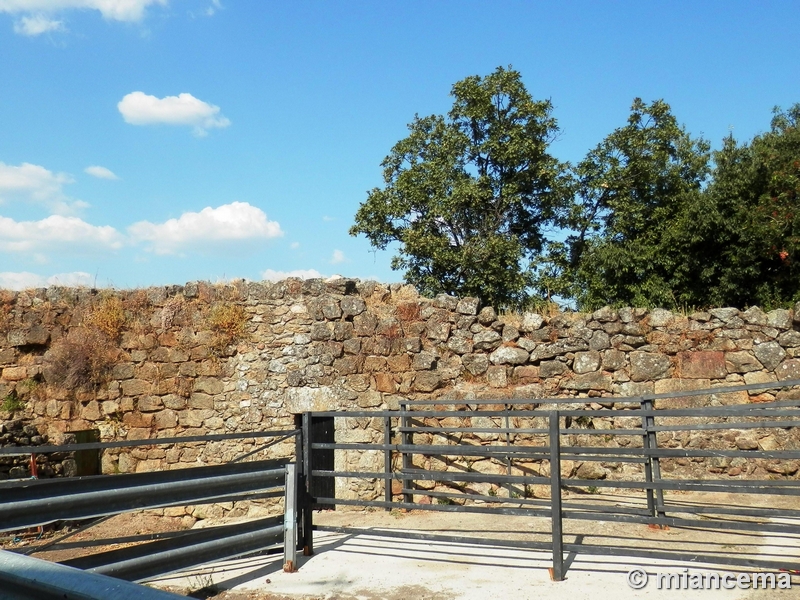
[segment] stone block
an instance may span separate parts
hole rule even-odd
[[[649,316],[648,323],[651,327],[665,327],[671,322],[674,316],[672,312],[665,309],[657,308],[652,310]]]
[[[536,366],[529,365],[525,366],[518,366],[514,368],[513,374],[515,381],[526,381],[539,379],[540,373],[540,368]]]
[[[565,363],[557,360],[550,361],[542,361],[540,364],[540,376],[543,378],[550,378],[561,374],[569,370]]]
[[[38,324],[31,327],[26,334],[26,345],[33,345],[42,346],[47,345],[50,338],[50,332],[43,326]]]
[[[342,321],[334,323],[333,339],[337,341],[342,341],[347,340],[353,337],[354,333],[354,327],[352,323],[347,321]]]
[[[725,353],[726,368],[729,373],[746,373],[754,371],[759,371],[764,367],[749,351],[738,351]]]
[[[725,356],[723,352],[719,351],[697,351],[695,352],[680,352],[677,356],[677,368],[675,373],[678,378],[699,379],[724,379],[728,373],[725,362]]]
[[[667,394],[693,391],[706,389],[710,388],[710,379],[689,379],[675,378],[673,379],[662,379],[654,382],[654,392],[657,394]],[[702,395],[700,396],[677,397],[656,400],[654,404],[655,408],[689,408],[706,406],[710,403],[711,395]]]
[[[645,381],[659,379],[666,377],[671,365],[669,357],[661,354],[638,351],[634,351],[630,353],[630,364],[631,362],[630,376],[633,381]]]
[[[167,429],[171,429],[176,427],[178,423],[178,418],[176,413],[172,410],[167,409],[159,412],[154,415],[154,423],[156,428],[160,430]],[[175,460],[170,462],[176,462]]]
[[[487,326],[497,320],[497,316],[496,312],[493,307],[487,306],[482,309],[478,315],[478,322],[482,325]]]
[[[214,395],[223,393],[224,389],[224,384],[219,378],[201,377],[195,380],[194,385],[194,391]]]
[[[460,355],[471,353],[473,348],[473,343],[472,339],[460,336],[452,336],[447,343],[447,347],[453,352]]]
[[[423,371],[416,374],[413,384],[413,390],[420,392],[432,392],[440,386],[441,382],[441,378],[440,374],[434,371]]]
[[[475,350],[493,350],[500,346],[502,342],[502,336],[497,332],[491,329],[486,329],[474,335],[473,340]]]
[[[88,421],[98,421],[101,417],[100,406],[97,401],[89,401],[86,405],[82,407],[81,414],[81,418],[82,418]]]
[[[800,379],[800,359],[787,359],[774,371],[780,381]]]
[[[465,369],[474,376],[480,375],[486,372],[489,366],[489,362],[488,357],[484,354],[467,354],[462,357],[462,362]]]
[[[27,368],[24,366],[17,366],[13,367],[6,367],[2,369],[2,379],[9,381],[19,381],[24,380],[27,376]]]
[[[462,299],[458,302],[456,306],[456,310],[459,314],[470,315],[474,315],[478,314],[479,300],[478,298],[471,297],[467,297]]]
[[[537,313],[527,312],[523,314],[522,321],[520,325],[520,331],[527,332],[535,331],[541,328],[545,321],[544,317]]]
[[[495,388],[505,388],[507,385],[507,379],[506,368],[503,366],[492,366],[487,368],[487,381],[490,387]]]
[[[524,364],[529,359],[529,353],[522,348],[510,346],[503,346],[494,351],[490,356],[489,359],[493,364],[504,365],[504,364],[517,365]]]
[[[203,393],[198,393],[196,392],[191,395],[188,401],[188,407],[192,409],[214,409],[214,401],[213,396]]]
[[[774,373],[756,372],[750,372],[744,374],[744,380],[747,385],[753,384],[768,383],[776,381],[778,379]]]
[[[612,390],[612,380],[611,376],[600,372],[594,372],[574,376],[574,377],[562,380],[561,385],[562,389],[581,391],[597,390],[611,392]]]
[[[145,395],[151,393],[152,385],[147,381],[140,379],[131,379],[120,382],[122,394],[126,396],[132,396]]]
[[[163,407],[163,402],[159,396],[146,395],[148,396],[143,396],[138,399],[137,406],[138,410],[145,412],[153,412],[161,410]]]
[[[341,358],[337,358],[334,362],[333,366],[338,375],[351,375],[359,372],[359,364],[358,357],[352,356],[346,356]]]
[[[354,330],[357,336],[368,336],[373,334],[377,326],[377,318],[373,313],[365,312],[353,318]]]
[[[625,367],[626,363],[626,354],[620,350],[610,349],[603,352],[602,361],[602,365],[603,369],[611,371],[616,371]]]
[[[753,306],[741,314],[742,319],[748,324],[762,326],[767,325],[767,316],[758,306]]]
[[[451,326],[450,322],[445,322],[434,318],[432,318],[427,323],[426,329],[428,338],[432,340],[445,342],[449,338]]]
[[[431,353],[426,351],[422,351],[414,356],[412,361],[412,365],[413,369],[418,370],[427,370],[432,369],[436,362],[436,357]]]
[[[387,373],[375,373],[375,386],[378,391],[381,392],[393,394],[397,391],[397,384],[391,374]]]
[[[389,370],[393,372],[402,372],[410,370],[412,362],[410,357],[406,354],[389,356],[386,360]]]
[[[791,311],[784,309],[776,309],[767,313],[767,325],[780,330],[788,330],[792,329],[792,324],[793,320]]]
[[[583,374],[599,370],[601,362],[601,357],[600,352],[593,350],[576,353],[573,362],[573,371],[577,374]]]
[[[783,360],[786,356],[786,352],[778,342],[772,341],[754,345],[753,352],[755,356],[768,371],[774,370]]]
[[[354,317],[363,313],[366,309],[366,304],[362,298],[355,296],[346,296],[340,302],[340,306],[344,317],[347,318]]]

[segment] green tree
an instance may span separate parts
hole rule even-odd
[[[581,308],[591,308],[608,304],[642,306],[684,304],[692,284],[693,258],[684,255],[687,208],[697,204],[709,170],[709,146],[704,140],[692,138],[677,122],[668,104],[660,100],[648,105],[638,98],[633,103],[627,124],[613,132],[594,149],[574,168],[575,188],[574,203],[560,223],[571,231],[565,243],[551,245],[548,280],[560,295],[574,298]]]
[[[453,106],[447,116],[415,117],[409,127],[410,135],[396,144],[382,163],[385,187],[372,189],[357,212],[350,235],[364,234],[374,247],[383,250],[394,242],[400,243],[391,268],[404,271],[405,279],[427,294],[444,293],[476,296],[496,306],[516,306],[527,302],[533,280],[532,262],[544,248],[546,226],[553,222],[558,207],[564,202],[566,186],[565,167],[548,153],[548,146],[559,130],[549,101],[535,101],[523,85],[519,72],[501,67],[487,77],[472,76],[456,83],[452,88]]]
[[[713,254],[714,274],[705,280],[710,303],[738,306],[757,305],[768,307],[783,305],[800,299],[800,210],[800,103],[787,111],[775,109],[770,131],[757,136],[750,143],[738,144],[730,135],[724,142],[722,149],[714,154],[715,165],[712,184],[708,187],[704,213],[692,215],[695,227],[707,222],[706,228],[717,243]]]

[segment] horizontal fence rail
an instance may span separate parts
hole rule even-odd
[[[3,600],[63,600],[67,599],[86,600],[176,600],[186,597],[160,590],[133,584],[129,582],[98,574],[85,572],[78,569],[6,551],[0,551],[0,586]]]
[[[76,520],[137,510],[189,504],[217,499],[246,492],[267,491],[283,487],[285,461],[257,461],[237,464],[179,469],[160,472],[31,481],[29,485],[19,485],[3,490],[0,500],[0,529],[9,530],[41,525],[61,520]]]
[[[738,436],[757,430],[761,432],[798,431],[800,416],[800,379],[622,398],[534,398],[530,399],[401,401],[399,410],[361,411],[321,411],[304,414],[304,433],[312,419],[337,420],[336,432],[346,432],[356,420],[369,418],[368,429],[373,437],[370,442],[317,440],[303,436],[308,501],[316,506],[335,505],[549,517],[551,524],[552,578],[559,581],[564,576],[563,552],[613,553],[613,548],[563,543],[563,520],[639,523],[657,527],[703,528],[719,531],[800,535],[800,508],[712,504],[681,500],[675,493],[735,494],[739,498],[764,496],[790,498],[800,496],[800,479],[777,471],[774,464],[800,460],[800,436],[794,436],[790,446],[771,449],[748,445],[729,447]],[[770,478],[758,478],[741,470],[741,476],[726,475],[695,477],[663,472],[663,462],[681,459],[690,466],[697,461],[739,461],[742,465],[774,465]],[[341,498],[311,493],[318,480],[335,480],[345,478],[383,482],[383,498]],[[382,469],[319,468],[314,461],[326,453],[347,456],[366,453],[382,456]],[[794,388],[794,397],[750,404],[721,405],[722,394]],[[594,478],[581,477],[581,470],[561,472],[565,462],[630,467],[618,477]],[[789,563],[757,557],[740,558],[715,556],[725,564],[797,569]],[[638,505],[609,505],[591,497],[601,490],[620,491],[629,499],[639,498]],[[613,428],[590,429],[580,425],[595,417],[610,419]],[[708,397],[716,404],[708,406],[680,406],[680,400]],[[664,447],[661,437],[677,435],[686,438],[678,446]],[[471,467],[477,459],[493,466],[492,472],[482,472]],[[532,497],[531,487],[549,488],[549,497]],[[424,468],[421,460],[439,459],[438,467]],[[583,500],[563,496],[565,490],[583,494]],[[704,554],[672,553],[672,557],[691,556],[700,561]],[[490,485],[491,494],[476,489],[475,484]],[[418,497],[426,497],[437,503],[417,503]]]
[[[298,541],[304,543],[311,531],[301,523],[311,523],[297,484],[304,480],[302,461],[292,463],[290,458],[252,461],[251,456],[293,436],[298,458],[302,459],[301,429],[286,430],[68,445],[6,448],[6,455],[158,445],[166,444],[214,442],[248,438],[267,438],[266,443],[223,464],[152,472],[50,479],[26,479],[0,483],[0,531],[13,531],[54,522],[103,518],[130,511],[231,501],[283,497],[284,514],[248,522],[177,533],[165,539],[76,558],[51,568],[49,563],[31,558],[23,564],[44,565],[43,572],[64,574],[80,572],[81,588],[92,589],[96,581],[140,581],[212,561],[237,557],[268,549],[284,547],[284,570],[296,570]],[[146,588],[128,583],[117,592],[99,596],[81,595],[70,587],[49,583],[47,592],[18,569],[14,576],[21,598],[151,598]],[[153,600],[177,597],[171,594],[159,595],[154,591]],[[0,582],[11,581],[4,574],[0,572]]]

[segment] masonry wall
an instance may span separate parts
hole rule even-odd
[[[601,402],[603,398],[800,378],[800,309],[768,311],[724,308],[684,315],[662,310],[604,308],[593,313],[499,315],[473,298],[421,298],[412,287],[344,279],[331,281],[290,279],[279,283],[190,284],[131,291],[101,292],[84,289],[53,288],[2,293],[0,303],[0,405],[25,407],[12,413],[0,411],[0,420],[25,419],[56,443],[65,432],[98,427],[104,440],[252,431],[293,427],[294,414],[309,410],[397,408],[401,399],[473,400],[482,398],[571,396],[581,405]],[[106,452],[103,457],[104,472],[149,471],[225,461],[254,448],[254,441]],[[90,357],[105,356],[110,364],[95,365],[100,383],[78,387],[62,379],[66,344],[97,346]],[[381,427],[370,419],[347,419],[337,434],[339,441],[376,440]],[[744,441],[726,440],[726,445],[747,444],[764,448],[798,447],[797,431],[782,430],[761,439],[754,433]],[[715,394],[692,402],[724,404],[770,401],[775,394]],[[343,482],[337,494],[370,496],[379,495],[381,482]],[[337,458],[342,467],[381,459],[350,455]],[[293,444],[287,441],[273,448],[273,455],[291,455]],[[679,446],[699,443],[676,436],[660,441]],[[739,475],[730,463],[701,467]],[[796,476],[799,465],[780,466],[780,476]],[[223,315],[242,315],[241,329]],[[597,418],[591,427],[615,427]]]

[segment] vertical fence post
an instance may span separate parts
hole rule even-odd
[[[403,445],[409,445],[413,442],[413,438],[411,432],[405,430],[410,427],[410,420],[407,414],[409,407],[408,403],[400,403],[400,407],[403,414],[401,418],[401,425],[404,429],[401,437]],[[404,472],[412,467],[412,456],[408,451],[401,450],[402,467]],[[403,500],[406,503],[413,503],[413,495],[409,493],[404,493]],[[403,488],[409,489],[409,479],[407,475],[402,478]]]
[[[505,418],[505,430],[506,428],[505,437],[506,447],[510,446],[510,423],[508,414],[509,404],[504,404]],[[507,454],[505,457],[507,475],[511,477],[512,471],[512,461],[511,456]],[[510,483],[508,486],[509,499],[513,497],[512,491],[514,486]],[[523,490],[522,497],[526,496],[524,488]]]
[[[650,415],[644,416],[646,441],[645,449],[658,450],[658,442],[655,430],[655,425],[654,416]],[[650,514],[655,517],[661,517],[665,516],[663,509],[664,504],[663,493],[663,489],[648,490],[648,508],[650,508],[650,500],[654,498],[654,505],[650,511]],[[661,481],[661,477],[659,457],[654,455],[649,455],[646,464],[650,466],[650,483]],[[646,411],[652,412],[654,408],[654,403],[652,398],[644,397],[642,403],[642,408]]]
[[[284,515],[284,558],[283,571],[292,573],[297,570],[297,482],[297,471],[295,463],[290,463],[285,466],[285,492]]]
[[[550,570],[550,576],[553,581],[560,581],[564,579],[562,515],[560,445],[560,419],[558,410],[550,412],[549,429],[551,497],[551,527],[553,566]]]
[[[387,448],[384,453],[384,485],[385,489],[384,498],[385,502],[390,503],[392,502],[392,476],[391,451],[388,447],[391,443],[392,430],[391,425],[391,416],[384,416],[384,444]],[[387,511],[391,510],[391,506],[386,506]]]
[[[303,507],[303,527],[302,525],[303,538],[302,542],[304,555],[307,556],[313,555],[314,550],[313,545],[313,503],[314,499],[312,495],[312,472],[313,466],[311,458],[311,413],[305,412],[302,416],[302,443],[303,465],[305,478],[303,494],[304,498]]]
[[[645,482],[648,486],[646,489],[647,509],[650,516],[656,516],[656,511],[654,489],[650,486],[653,482],[653,472],[652,463],[650,455],[646,455],[644,464],[645,478]],[[651,446],[651,439],[649,433],[649,421],[647,416],[642,415],[642,426],[643,448],[648,451]],[[648,410],[648,403],[651,407],[653,402],[650,402],[643,397],[640,400],[640,409],[644,411]]]

